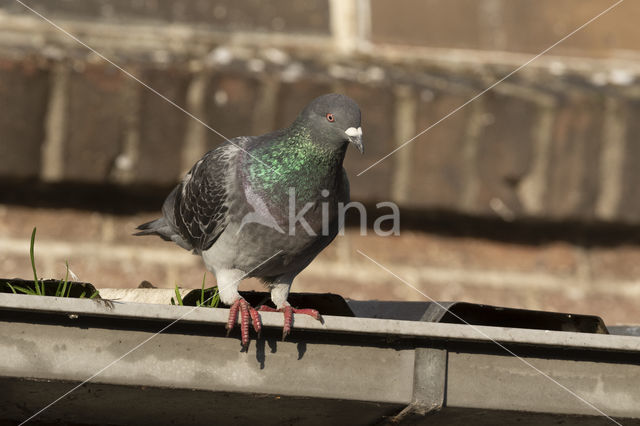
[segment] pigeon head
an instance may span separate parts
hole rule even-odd
[[[361,122],[361,112],[355,101],[348,97],[340,94],[328,94],[318,97],[309,103],[300,114],[296,121],[301,122],[309,129],[316,143],[331,144],[337,149],[341,148],[347,143],[353,143],[359,151],[363,153]]]

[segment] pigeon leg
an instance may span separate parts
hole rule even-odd
[[[323,323],[322,317],[318,311],[314,309],[300,309],[294,308],[289,305],[283,307],[283,308],[277,309],[264,305],[257,310],[268,312],[283,312],[284,316],[284,320],[283,335],[282,340],[284,341],[287,335],[289,335],[293,326],[293,314],[303,314],[308,315],[319,321]]]
[[[249,323],[251,317],[251,322],[256,333],[260,336],[262,326],[259,315],[256,309],[251,306],[244,298],[240,297],[230,306],[229,318],[226,327],[228,336],[235,324],[237,320],[238,313],[240,313],[241,341],[244,348],[248,347],[249,341]]]

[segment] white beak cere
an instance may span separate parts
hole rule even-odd
[[[354,127],[349,127],[345,132],[347,135],[351,137],[362,136],[362,131],[361,127],[356,128]]]

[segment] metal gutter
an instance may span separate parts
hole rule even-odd
[[[392,335],[398,338],[430,338],[460,341],[513,343],[581,349],[595,349],[620,352],[640,352],[640,339],[633,336],[606,335],[480,326],[412,321],[325,316],[323,324],[307,316],[296,316],[295,330],[300,330],[367,335],[386,336]],[[178,319],[182,322],[193,323],[225,325],[228,318],[228,309],[210,309],[179,306],[121,302],[114,301],[111,308],[102,302],[50,297],[0,294],[0,310],[7,310],[45,312],[118,318],[147,319],[171,321]],[[261,316],[264,327],[282,328],[282,315],[278,313],[262,312]]]
[[[137,303],[115,302],[111,305],[91,300],[0,294],[0,388],[4,389],[0,420],[23,420],[109,364],[113,365],[36,418],[45,424],[63,418],[67,424],[130,424],[152,419],[154,424],[246,424],[257,421],[263,424],[376,424],[394,419],[400,423],[467,424],[471,415],[477,425],[519,421],[520,425],[562,420],[565,424],[612,424],[595,410],[525,363],[531,364],[623,424],[640,424],[640,337],[609,335],[407,321],[327,316],[323,324],[305,316],[297,317],[293,334],[286,342],[280,341],[282,315],[263,312],[263,338],[251,342],[248,353],[240,352],[238,332],[224,336],[228,310]],[[491,341],[499,342],[522,358],[517,359]],[[148,342],[118,361],[121,356],[149,338]],[[170,328],[154,337],[156,332],[178,319]]]

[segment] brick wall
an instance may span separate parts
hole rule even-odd
[[[506,238],[488,239],[461,232],[457,235],[406,230],[398,237],[361,236],[356,228],[349,228],[344,236],[339,236],[294,282],[293,291],[331,292],[359,300],[426,300],[423,296],[360,255],[357,250],[362,251],[435,300],[460,300],[497,305],[601,315],[609,323],[637,323],[640,292],[636,279],[640,274],[640,247],[632,241],[625,244],[585,246],[572,239],[556,240],[538,237],[535,244]],[[99,288],[132,288],[146,280],[159,287],[199,288],[205,271],[201,259],[176,246],[153,237],[134,237],[130,235],[136,225],[156,217],[156,212],[126,215],[74,210],[8,206],[0,208],[0,270],[3,276],[30,278],[32,274],[29,258],[29,238],[33,226],[37,226],[35,257],[39,275],[54,278],[65,277],[65,260],[81,280],[90,281]],[[245,280],[242,289],[263,290],[262,284],[254,280]],[[211,274],[207,274],[207,286],[216,283]]]
[[[363,158],[350,153],[346,165],[353,174],[362,171],[397,146],[433,124],[520,64],[606,8],[606,1],[543,2],[532,8],[529,1],[403,1],[396,3],[375,0],[366,8],[363,2],[299,2],[292,8],[278,2],[226,2],[32,1],[27,3],[56,21],[158,91],[227,137],[259,133],[287,124],[310,98],[329,91],[341,91],[357,99],[363,111],[367,153]],[[354,199],[391,199],[412,208],[452,210],[469,214],[521,218],[640,223],[640,200],[633,193],[639,182],[633,155],[637,150],[635,117],[638,107],[637,63],[629,60],[640,31],[625,23],[640,6],[629,2],[610,12],[542,58],[412,142],[404,149],[352,181]],[[223,139],[11,0],[0,3],[2,40],[0,100],[4,113],[0,122],[3,155],[11,160],[0,164],[1,176],[59,181],[131,183],[170,185],[205,151]],[[342,28],[331,30],[350,12],[360,17]],[[456,48],[468,52],[455,58]],[[442,57],[432,49],[447,49]]]
[[[331,91],[340,91],[356,99],[362,108],[366,156],[349,153],[345,165],[351,176],[352,198],[369,202],[391,199],[419,217],[441,212],[469,220],[493,220],[494,230],[511,223],[526,229],[531,224],[572,223],[586,227],[613,224],[636,234],[640,223],[639,170],[635,163],[639,154],[637,114],[640,104],[638,53],[640,33],[635,21],[640,4],[625,2],[357,178],[360,172],[613,4],[604,0],[531,1],[525,0],[347,0],[293,2],[283,1],[104,1],[70,0],[63,2],[28,0],[28,4],[226,137],[260,133],[288,124],[310,98]],[[159,266],[152,261],[154,250],[178,250],[126,237],[137,219],[117,196],[103,200],[118,216],[83,211],[82,194],[114,185],[165,191],[207,150],[222,142],[222,138],[12,0],[0,0],[0,159],[0,203],[4,203],[2,275],[29,275],[18,260],[31,227],[42,221],[42,255],[52,274],[65,256],[86,258],[86,251],[72,248],[82,241],[97,253],[84,263],[84,280],[131,286],[148,276],[162,285],[171,285],[195,266],[195,257]],[[453,298],[549,309],[603,311],[620,321],[636,318],[630,300],[638,301],[637,243],[619,239],[604,246],[588,239],[560,239],[540,245],[524,239],[515,243],[469,233],[465,238],[446,236],[436,226],[428,232],[409,232],[388,244],[367,236],[367,245],[380,244],[380,259],[391,262],[421,283],[430,284],[435,298]],[[413,297],[349,251],[361,237],[346,236],[311,270],[361,270],[354,283],[337,271],[331,289],[355,297]],[[42,193],[54,187],[60,196],[55,208],[72,204],[81,210],[38,209],[38,200],[27,199],[35,184]],[[302,277],[304,285],[316,286],[321,276],[310,272]],[[156,210],[162,199],[150,197],[146,210]],[[477,275],[485,284],[474,284]]]

